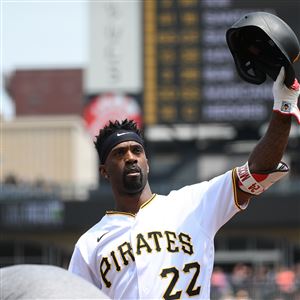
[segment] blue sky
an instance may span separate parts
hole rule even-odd
[[[27,1],[1,0],[1,74],[7,74],[17,69],[25,69],[55,67],[84,67],[87,60],[88,52],[88,3],[85,1],[61,1],[51,0]],[[3,78],[1,75],[1,110],[5,116],[13,114],[13,108],[3,88]]]

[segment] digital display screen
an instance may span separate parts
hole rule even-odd
[[[146,125],[161,124],[224,123],[238,124],[251,121],[255,122],[259,125],[269,118],[273,104],[272,89],[273,81],[269,78],[261,85],[251,84],[242,80],[237,73],[233,59],[226,42],[226,31],[234,23],[249,12],[262,11],[271,13],[278,16],[288,24],[300,39],[300,1],[288,0],[275,1],[265,0],[256,1],[220,0],[158,0],[156,1],[144,1],[144,117]],[[299,69],[300,62],[295,64],[297,74],[300,74]]]

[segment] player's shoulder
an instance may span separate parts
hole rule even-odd
[[[170,191],[170,193],[165,196],[164,197],[165,202],[168,203],[172,202],[172,206],[173,206],[177,203],[180,207],[184,204],[187,208],[189,206],[185,204],[195,201],[196,197],[198,200],[202,198],[206,191],[208,186],[208,181],[204,181],[190,185],[186,185],[177,189]]]

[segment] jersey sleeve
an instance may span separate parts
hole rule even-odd
[[[93,273],[88,264],[83,257],[80,250],[77,245],[76,245],[69,264],[68,271],[81,277],[100,288],[101,290],[101,284],[100,282],[100,287],[98,281],[93,274]]]
[[[246,206],[242,207],[239,206],[237,200],[237,194],[235,182],[234,171],[229,171],[224,174],[214,178],[204,184],[193,185],[192,200],[195,206],[195,213],[197,218],[201,224],[201,226],[212,238],[220,228],[227,222],[238,212],[246,208]]]

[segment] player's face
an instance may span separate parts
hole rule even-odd
[[[105,165],[105,170],[107,177],[108,177],[113,189],[116,189],[119,193],[134,194],[140,193],[144,188],[147,182],[148,178],[148,173],[149,169],[145,152],[143,146],[138,143],[134,141],[127,141],[119,144],[114,147],[109,154],[106,160]]]

